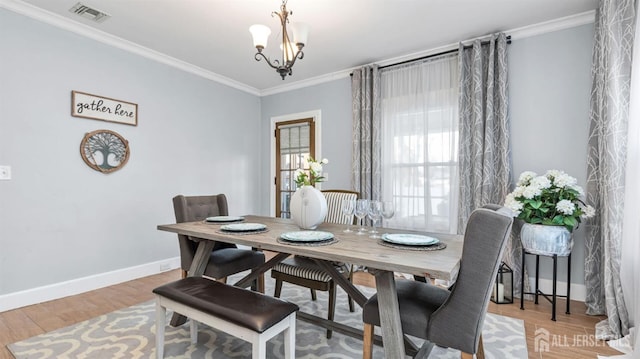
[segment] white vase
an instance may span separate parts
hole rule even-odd
[[[323,222],[327,214],[327,204],[326,199],[323,194],[319,190],[312,186],[302,186],[295,191],[290,200],[290,207],[291,219],[302,229],[314,229]]]
[[[556,226],[524,223],[521,229],[521,241],[524,249],[529,253],[549,256],[553,255],[564,256],[568,256],[571,252],[573,244],[571,233],[563,226]]]

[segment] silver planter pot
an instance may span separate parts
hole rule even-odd
[[[522,227],[520,235],[523,248],[529,253],[548,256],[556,255],[561,256],[568,256],[571,252],[573,244],[573,240],[570,232],[563,226],[555,226],[525,223]]]

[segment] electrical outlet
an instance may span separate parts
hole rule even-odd
[[[0,180],[10,180],[11,178],[11,166],[0,166]]]

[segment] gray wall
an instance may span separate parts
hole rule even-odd
[[[580,185],[586,186],[586,149],[589,126],[588,117],[589,104],[591,51],[593,40],[593,24],[515,40],[509,48],[509,84],[511,120],[512,159],[515,178],[526,169],[542,174],[549,169],[560,169],[577,178]],[[329,158],[332,162],[328,169],[332,175],[325,188],[350,188],[352,122],[351,121],[350,78],[343,78],[329,83],[262,98],[262,134],[269,136],[269,117],[321,108],[323,124],[323,156]],[[572,257],[572,283],[584,283],[584,233],[581,227],[575,234],[575,244]],[[551,279],[551,261],[542,259],[541,264],[541,277]],[[267,143],[262,145],[262,164],[269,164],[269,148]],[[559,268],[559,280],[564,281],[566,274],[566,262],[561,258]],[[267,205],[262,211],[269,211]]]
[[[580,185],[586,190],[586,160],[589,125],[589,106],[591,79],[591,58],[594,28],[592,24],[513,41],[509,49],[510,102],[512,153],[514,177],[527,170],[541,174],[550,169],[562,170],[577,178]],[[572,283],[584,283],[584,228],[579,228],[574,234],[574,248],[572,252]],[[548,258],[541,260],[541,277],[551,278],[552,261]],[[559,262],[559,281],[566,281],[566,260],[562,259]],[[533,271],[534,256],[528,256],[528,269]]]
[[[269,179],[270,149],[270,140],[273,136],[270,132],[271,118],[291,114],[315,110],[321,110],[322,135],[321,144],[322,157],[331,161],[322,168],[329,174],[328,179],[323,185],[322,189],[351,189],[351,147],[352,141],[351,86],[349,77],[342,79],[304,88],[299,90],[262,97],[261,136],[264,140],[261,146],[261,162],[264,166],[263,171],[266,180],[262,183],[273,184],[273,179]],[[263,201],[262,213],[269,214],[270,205],[267,201]],[[263,186],[263,198],[269,198],[271,187]]]
[[[259,167],[260,99],[256,96],[245,93],[8,11],[0,8],[0,165],[12,165],[12,181],[0,181],[0,295],[111,271],[178,256],[177,236],[155,230],[157,224],[174,222],[171,198],[177,194],[227,193],[232,214],[258,212],[259,206],[255,169]],[[130,142],[131,158],[123,169],[107,175],[92,170],[80,159],[79,146],[84,134],[97,129],[108,129],[118,132]],[[137,127],[70,117],[72,89],[136,103],[139,107],[139,123]]]

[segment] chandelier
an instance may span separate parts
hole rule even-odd
[[[263,52],[267,45],[267,41],[271,31],[269,27],[260,24],[252,25],[249,29],[252,35],[254,45],[258,51],[254,57],[256,61],[260,61],[264,59],[270,67],[276,70],[284,80],[286,76],[292,74],[292,68],[297,59],[303,59],[304,55],[302,50],[306,43],[309,29],[308,25],[303,23],[292,23],[291,27],[293,34],[293,42],[291,42],[287,29],[287,24],[289,23],[288,16],[292,15],[292,11],[288,11],[286,7],[287,0],[283,0],[280,8],[280,12],[273,11],[271,16],[277,15],[280,20],[282,31],[281,48],[282,52],[282,56],[281,60],[275,59],[272,62]]]

